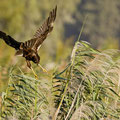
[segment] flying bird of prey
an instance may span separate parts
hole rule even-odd
[[[53,24],[56,18],[57,6],[50,12],[50,13],[48,18],[46,20],[36,32],[33,38],[27,41],[23,42],[19,42],[17,41],[13,38],[5,33],[1,31],[0,32],[0,38],[2,38],[5,42],[8,45],[16,49],[16,55],[21,55],[26,59],[27,65],[30,69],[31,68],[31,64],[30,61],[32,61],[36,64],[39,64],[40,58],[38,54],[38,51],[41,45],[46,38],[49,33],[53,30]]]

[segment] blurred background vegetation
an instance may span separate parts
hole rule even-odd
[[[22,41],[29,40],[33,36],[36,31],[48,16],[51,9],[53,9],[56,5],[58,6],[57,17],[54,27],[53,31],[45,41],[39,52],[41,59],[41,64],[49,71],[56,67],[58,63],[61,69],[66,65],[72,50],[74,44],[77,39],[78,35],[83,23],[85,16],[88,15],[87,21],[82,34],[81,39],[90,42],[94,48],[98,48],[101,50],[110,48],[114,48],[116,49],[120,48],[120,39],[119,41],[120,33],[120,4],[119,0],[81,0],[0,0],[0,30],[5,32],[10,35],[18,41]],[[0,91],[4,91],[7,84],[9,69],[11,66],[15,66],[19,67],[25,72],[30,71],[26,68],[26,64],[23,58],[14,56],[15,51],[4,43],[1,39],[0,42]],[[37,68],[37,66],[33,67],[39,72],[40,72]],[[20,72],[17,69],[16,72]]]

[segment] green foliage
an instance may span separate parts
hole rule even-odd
[[[62,120],[63,119],[67,120],[71,118],[73,120],[95,120],[104,118],[118,120],[120,115],[120,108],[119,103],[120,99],[119,92],[120,92],[119,87],[119,80],[120,60],[118,59],[114,60],[114,56],[118,54],[119,52],[120,51],[111,50],[105,51],[101,53],[91,48],[88,43],[82,42],[77,42],[73,50],[73,52],[71,60],[72,64],[70,65],[68,69],[67,69],[61,73],[56,75],[55,77],[56,81],[54,84],[55,84],[55,93],[56,91],[55,100],[56,106],[60,106],[61,97],[65,94],[64,99],[65,100],[62,100],[61,108],[59,110],[58,119]],[[65,88],[68,83],[67,91],[64,94]]]
[[[11,74],[8,86],[9,85],[6,91],[6,93],[3,93],[2,100],[2,106],[1,110],[2,118],[7,119],[17,119],[22,120],[39,119],[43,116],[48,115],[47,107],[48,102],[45,96],[46,92],[45,93],[46,89],[41,86],[41,82],[33,78],[23,75],[15,75]]]
[[[55,120],[57,119],[60,120],[98,120],[103,118],[108,119],[120,120],[120,108],[119,104],[120,100],[119,78],[120,70],[120,62],[119,57],[120,51],[116,50],[108,50],[100,52],[91,48],[90,44],[83,42],[78,41],[75,45],[72,52],[71,56],[71,60],[67,67],[61,72],[55,72],[53,76],[53,80],[54,81],[50,82],[51,76],[46,77],[43,79],[42,77],[37,80],[35,78],[29,77],[23,74],[23,72],[21,76],[20,73],[16,75],[10,72],[9,82],[7,90],[2,94],[2,98],[1,115],[2,119],[15,119],[24,120],[35,119],[33,120],[42,119],[50,119],[51,117]],[[55,111],[56,108],[56,113]]]

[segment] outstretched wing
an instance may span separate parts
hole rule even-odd
[[[0,32],[0,38],[4,40],[6,44],[16,49],[17,50],[19,50],[21,43],[22,42],[18,42],[11,37],[12,36],[6,35],[7,34],[1,31]]]
[[[48,18],[47,19],[36,32],[34,36],[34,38],[37,38],[41,36],[41,35],[45,35],[52,31],[53,27],[53,24],[56,18],[56,15],[57,7],[56,5],[55,9],[53,9],[50,13]]]
[[[47,36],[53,29],[53,24],[56,18],[56,15],[57,7],[56,5],[55,9],[53,9],[50,13],[48,18],[47,19],[37,31],[34,36],[33,39],[30,40],[25,42],[24,45],[25,46],[31,48],[35,50],[38,50],[43,41],[45,40]]]

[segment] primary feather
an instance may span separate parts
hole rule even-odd
[[[47,19],[36,32],[33,38],[33,39],[30,40],[25,42],[25,46],[28,47],[30,47],[35,50],[38,50],[41,45],[46,38],[49,33],[53,30],[53,24],[56,18],[56,15],[57,7],[56,5],[55,9],[53,9],[50,13],[48,18]]]

